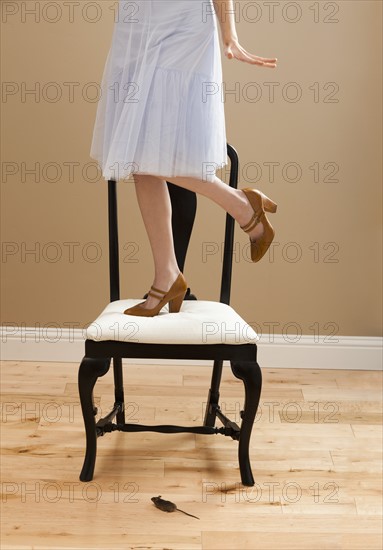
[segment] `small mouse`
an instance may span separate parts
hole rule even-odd
[[[183,511],[177,508],[176,504],[173,503],[173,502],[162,499],[161,496],[157,496],[159,497],[152,497],[151,499],[156,507],[163,511],[168,512],[173,512],[178,511],[183,513],[189,516],[194,518],[199,519],[198,517]]]

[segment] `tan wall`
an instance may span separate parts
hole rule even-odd
[[[241,166],[240,186],[259,187],[278,203],[278,213],[271,218],[276,231],[274,259],[268,256],[256,265],[246,260],[248,237],[236,226],[237,257],[234,265],[231,305],[248,321],[264,332],[294,333],[294,323],[304,334],[377,336],[381,334],[381,255],[380,251],[381,159],[381,2],[352,0],[326,3],[294,2],[302,10],[299,22],[289,22],[296,14],[291,2],[278,2],[273,23],[264,2],[237,2],[240,14],[237,28],[243,46],[257,55],[278,57],[278,69],[272,70],[223,59],[224,78],[229,90],[237,86],[241,97],[226,95],[227,140],[238,150]],[[89,151],[97,104],[82,97],[81,91],[91,82],[100,82],[113,30],[112,1],[95,2],[102,14],[100,21],[89,24],[77,10],[74,21],[69,23],[67,7],[57,23],[46,22],[47,3],[25,2],[29,8],[36,4],[42,18],[38,23],[35,16],[9,15],[3,29],[2,80],[7,83],[8,96],[3,95],[2,150],[2,290],[1,324],[83,327],[95,318],[109,300],[107,240],[107,185],[99,173],[94,182],[95,169],[88,171],[88,181],[81,171],[91,162]],[[153,269],[149,246],[137,204],[133,182],[119,182],[119,199],[122,297],[142,297],[152,283]],[[202,251],[207,242],[222,242],[225,213],[206,198],[199,196],[197,217],[185,269],[186,280],[200,299],[218,300],[221,260],[219,253],[203,259]],[[244,99],[245,85],[256,81],[263,94],[257,103]],[[56,102],[48,102],[45,90],[48,82],[55,82],[63,97]],[[23,83],[28,89],[41,85],[40,102],[30,95],[22,96]],[[298,182],[287,181],[295,175],[288,163],[295,163],[302,174]],[[62,173],[55,183],[53,169],[47,171],[48,163],[56,163]],[[267,82],[276,82],[274,103],[269,99]],[[89,261],[97,249],[88,246],[94,241],[101,251],[100,261]],[[252,180],[256,171],[248,163],[257,163],[262,170],[259,181]],[[69,100],[67,82],[76,82],[73,102]],[[38,181],[23,168],[29,169],[39,162]],[[290,102],[295,86],[303,94],[298,102]],[[267,166],[271,162],[277,163],[274,179],[270,178]],[[65,163],[77,163],[72,181]],[[122,250],[132,241],[139,250],[131,257],[130,249]],[[261,15],[259,22],[251,22],[257,6]],[[38,247],[35,255],[24,254],[26,248]],[[319,165],[319,181],[314,181],[314,167]],[[62,257],[55,261],[48,261],[58,250]],[[73,258],[67,243],[75,243]],[[23,3],[12,2],[12,6],[21,9]],[[309,7],[319,5],[317,15]],[[302,257],[293,262],[296,252]],[[249,88],[250,98],[256,88]]]

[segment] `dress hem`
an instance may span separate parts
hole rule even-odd
[[[212,181],[216,176],[216,171],[225,168],[230,163],[226,160],[219,163],[215,162],[208,165],[214,165],[214,173],[211,172],[204,175],[195,171],[185,171],[173,173],[162,174],[158,173],[155,169],[146,171],[142,170],[131,170],[126,173],[118,176],[115,171],[108,171],[102,168],[102,164],[98,158],[90,157],[97,161],[102,173],[102,177],[107,181],[111,180],[118,181],[127,180],[135,174],[140,175],[148,175],[157,177],[169,181],[169,178],[180,177],[198,179],[204,181]],[[121,164],[127,164],[124,160]],[[121,163],[115,162],[118,165]]]

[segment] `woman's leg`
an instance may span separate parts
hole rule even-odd
[[[171,204],[166,181],[160,177],[156,176],[140,174],[134,174],[135,185],[138,202],[150,243],[154,261],[155,275],[153,286],[167,291],[180,273],[175,255],[171,223]],[[253,210],[245,194],[239,189],[234,189],[216,177],[211,182],[188,177],[169,177],[167,181],[208,197],[225,210],[241,225],[245,225],[251,218],[253,214]],[[260,222],[248,235],[252,240],[257,238],[263,233],[263,226]],[[149,295],[142,307],[152,308],[157,305],[159,300]]]
[[[208,197],[230,214],[240,225],[245,225],[251,218],[254,212],[246,196],[241,189],[235,189],[226,184],[216,176],[212,182],[188,177],[175,177],[167,178],[170,182]],[[262,222],[254,228],[254,230],[248,234],[252,239],[256,239],[262,234],[263,230]]]
[[[171,222],[171,203],[166,181],[149,175],[134,175],[137,198],[140,209],[151,247],[154,262],[155,276],[153,286],[160,289],[168,290],[179,274],[179,270],[175,255]],[[149,295],[142,307],[146,307],[151,308],[158,304],[159,300]]]

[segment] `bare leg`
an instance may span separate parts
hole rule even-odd
[[[150,243],[154,261],[155,275],[153,286],[163,290],[168,290],[179,274],[179,270],[175,254],[173,240],[171,221],[171,203],[166,181],[149,175],[134,175],[136,191],[139,206]],[[142,307],[152,308],[160,301],[149,295]]]
[[[215,176],[214,181],[206,181],[195,178],[181,177],[168,178],[167,181],[208,197],[230,214],[240,225],[245,225],[251,218],[253,214],[253,210],[246,196],[241,189],[234,189]],[[263,232],[263,225],[260,223],[248,234],[251,239],[258,239]]]
[[[158,176],[139,174],[134,174],[135,185],[138,202],[150,243],[154,260],[155,274],[153,286],[168,291],[178,275],[179,271],[174,250],[171,222],[171,205],[166,180],[207,197],[226,210],[240,225],[244,225],[252,218],[253,210],[246,196],[242,190],[232,188],[217,177],[211,182],[188,177],[168,177],[164,179]],[[260,222],[249,235],[252,240],[257,238],[263,233],[263,226]],[[152,308],[157,305],[158,299],[149,295],[142,307]]]

